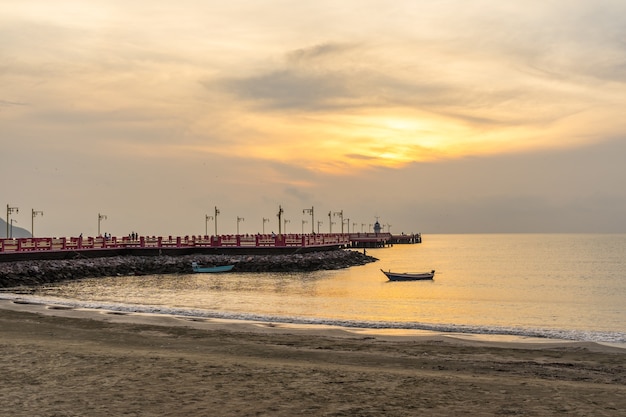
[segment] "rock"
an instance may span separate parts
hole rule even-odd
[[[34,260],[0,263],[0,288],[38,285],[88,277],[109,276],[191,273],[191,262],[196,262],[202,265],[218,265],[235,264],[233,271],[242,272],[298,272],[341,269],[374,262],[378,259],[353,250],[332,250],[334,251],[311,252],[301,254],[253,255],[196,255],[174,256],[124,256],[97,258],[78,258],[71,260]]]

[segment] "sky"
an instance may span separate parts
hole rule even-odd
[[[341,231],[341,217],[346,231],[368,231],[377,219],[391,233],[626,233],[626,2],[619,0],[533,0],[514,2],[495,0],[372,0],[314,1],[112,0],[0,1],[0,205],[20,208],[10,215],[16,226],[31,230],[32,210],[42,211],[35,221],[35,236],[65,236],[110,234],[181,235],[251,233],[278,231],[278,207],[283,209],[281,229],[289,233]]]

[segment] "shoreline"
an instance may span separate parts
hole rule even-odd
[[[524,415],[533,416],[574,415],[619,416],[626,407],[626,352],[594,343],[481,341],[456,335],[418,334],[409,335],[373,334],[329,326],[290,326],[271,323],[168,317],[100,311],[50,308],[45,305],[0,303],[0,398],[0,414],[16,416],[49,415],[107,417],[111,415],[160,416],[256,416],[261,415],[284,416],[375,416]]]
[[[264,333],[304,333],[325,336],[331,334],[336,337],[370,337],[383,340],[410,341],[446,341],[451,343],[520,349],[564,348],[583,348],[591,351],[626,353],[626,344],[589,341],[581,341],[541,337],[495,334],[482,334],[414,329],[366,328],[324,324],[287,323],[283,322],[188,316],[139,312],[126,312],[97,308],[70,307],[46,303],[16,300],[0,299],[0,310],[6,310],[38,314],[47,316],[98,320],[113,323],[126,323],[147,324],[166,327],[189,327],[194,329],[207,331],[228,329],[237,332]]]
[[[525,343],[535,342],[541,344],[558,342],[565,343],[595,344],[618,349],[626,349],[623,333],[570,329],[507,327],[480,325],[460,325],[440,323],[428,323],[360,321],[319,317],[295,317],[199,309],[184,307],[171,307],[158,305],[128,304],[102,301],[84,302],[78,300],[34,295],[27,287],[25,292],[12,290],[0,291],[0,309],[3,302],[7,309],[40,309],[47,314],[60,311],[73,312],[81,312],[85,315],[91,313],[96,314],[95,318],[101,318],[100,314],[134,317],[153,316],[155,321],[159,318],[176,318],[184,321],[207,322],[225,321],[235,325],[243,323],[271,323],[272,327],[320,329],[330,327],[350,332],[383,336],[383,335],[404,337],[426,335],[439,335],[447,337],[455,337],[472,341],[506,343],[519,341]]]

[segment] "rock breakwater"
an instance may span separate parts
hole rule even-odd
[[[201,265],[214,266],[231,264],[235,266],[233,272],[298,272],[339,269],[366,264],[378,259],[353,250],[335,250],[333,251],[311,252],[300,254],[253,255],[208,255],[160,256],[123,256],[100,258],[78,258],[70,260],[35,260],[0,263],[0,288],[10,288],[22,286],[33,286],[88,277],[191,273],[191,262],[196,262]]]

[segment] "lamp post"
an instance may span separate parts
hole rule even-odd
[[[8,203],[7,206],[7,210],[6,221],[7,223],[6,228],[6,236],[8,239],[9,235],[9,230],[10,220],[9,220],[11,212],[12,213],[17,213],[19,212],[19,208],[17,207],[10,207]]]
[[[320,227],[323,223],[322,221],[318,221],[317,224],[317,232],[318,234],[321,232],[319,231]]]
[[[354,222],[352,223],[353,229],[353,233],[355,232],[357,224],[358,223]]]
[[[246,220],[242,217],[237,217],[237,235],[239,235],[239,224],[240,222]]]
[[[209,216],[208,214],[205,214],[205,236],[208,236],[208,221],[213,219],[213,216]]]
[[[102,214],[98,213],[98,236],[102,235],[101,234],[100,231],[101,221],[107,219],[107,216]]]
[[[333,225],[332,218],[332,213],[330,210],[328,214],[329,220],[329,233],[332,234],[332,223]]]
[[[217,236],[218,235],[217,230],[217,217],[220,213],[219,209],[215,206],[214,217],[215,232],[215,236]]]
[[[264,235],[265,233],[265,223],[269,222],[270,219],[268,218],[263,218],[263,224],[262,231]]]
[[[33,209],[31,209],[32,211],[31,231],[31,237],[35,237],[34,234],[34,220],[37,215],[42,215],[43,217],[43,211],[36,211]]]
[[[287,223],[290,223],[290,220],[288,219],[284,219],[284,231],[286,235],[287,233]]]
[[[350,234],[350,219],[348,218],[346,219],[345,220],[345,221],[347,225],[347,233]],[[344,220],[342,218],[342,235],[343,233],[343,224]]]
[[[302,220],[302,229],[301,233],[304,234],[304,224],[308,223],[308,221],[306,220]]]
[[[315,228],[314,230],[315,225],[314,216],[314,208],[313,206],[309,209],[303,209],[303,214],[309,214],[311,215],[312,233],[315,233]],[[318,234],[319,232],[319,223],[318,225]]]
[[[283,212],[282,206],[279,205],[279,210],[277,214],[278,220],[279,235],[283,234],[282,233],[282,229],[281,227],[282,221],[282,215],[284,211]]]
[[[364,230],[364,226],[367,224],[363,223],[361,225],[361,232],[362,234]]]
[[[12,238],[13,226],[14,221],[16,224],[17,222],[17,221],[13,219],[11,219],[10,222],[10,234],[9,238]]]
[[[343,210],[342,210],[338,212],[333,213],[335,214],[334,215],[339,217],[341,221],[341,233],[343,234],[344,232],[343,227],[344,223],[343,214]]]

